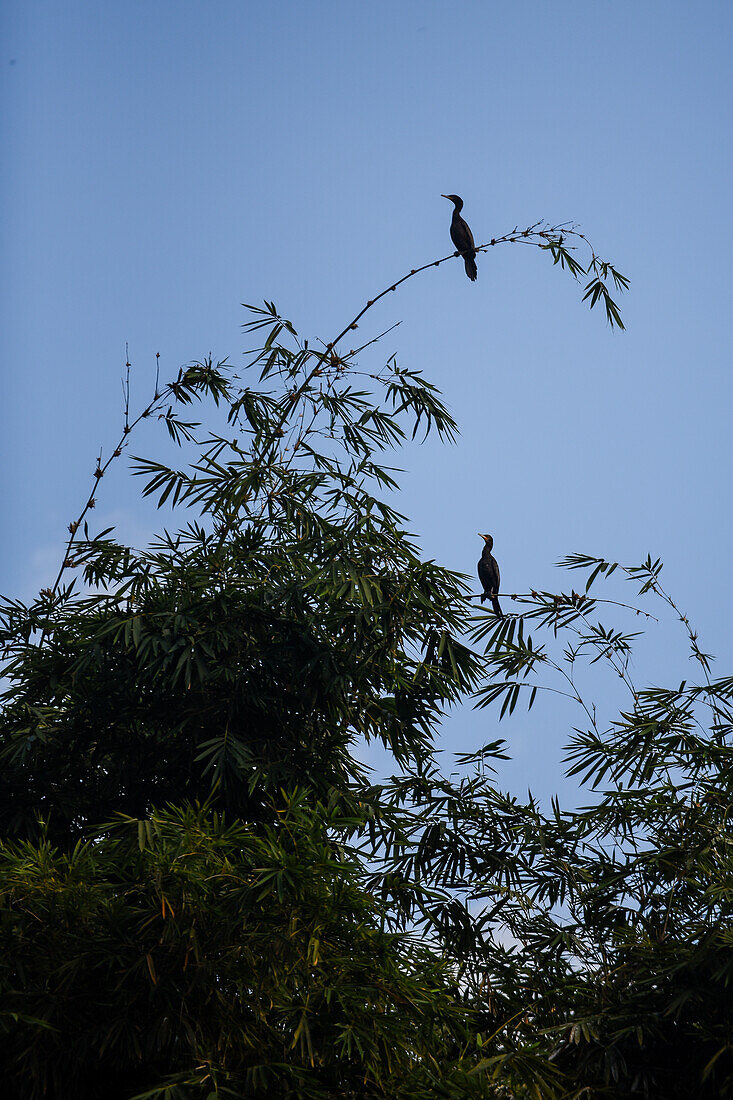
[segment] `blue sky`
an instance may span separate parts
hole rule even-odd
[[[538,220],[578,222],[599,250],[633,280],[622,304],[627,332],[610,331],[599,312],[589,313],[574,285],[536,251],[507,247],[479,257],[479,281],[470,285],[458,261],[423,273],[374,309],[361,338],[402,321],[380,347],[440,386],[462,429],[457,446],[408,450],[402,504],[429,557],[472,574],[481,547],[475,532],[491,529],[507,592],[572,584],[553,564],[578,549],[634,564],[649,553],[666,561],[665,581],[726,673],[731,645],[731,291],[731,60],[733,10],[728,3],[540,3],[348,2],[272,3],[189,0],[112,3],[6,0],[2,10],[3,161],[1,238],[3,262],[1,434],[4,494],[0,589],[26,598],[55,575],[66,528],[84,499],[99,447],[109,448],[119,430],[125,344],[133,363],[133,402],[148,396],[159,351],[163,378],[206,353],[242,362],[242,303],[272,298],[305,336],[327,340],[372,296],[410,268],[447,253],[450,207],[440,193],[459,192],[477,241]],[[516,756],[507,781],[547,790],[557,777],[561,727],[578,716],[552,709],[505,726]],[[138,499],[138,485],[121,466],[104,483],[96,518],[133,542],[144,540],[156,518]],[[690,676],[683,634],[666,627],[644,649],[635,670],[641,683]],[[490,712],[459,716],[446,725],[445,744],[461,750],[498,735]],[[153,451],[152,432],[132,450]]]

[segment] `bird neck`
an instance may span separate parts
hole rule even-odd
[[[454,217],[459,216],[464,204],[462,199],[457,199],[459,200],[454,200]]]

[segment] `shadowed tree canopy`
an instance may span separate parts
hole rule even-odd
[[[630,566],[574,553],[561,564],[586,578],[582,591],[514,593],[511,613],[501,619],[472,603],[473,581],[425,558],[397,506],[394,454],[404,439],[435,432],[448,446],[458,430],[439,393],[419,371],[373,361],[372,341],[346,351],[344,337],[388,287],[326,346],[302,339],[272,303],[249,308],[248,331],[261,334],[243,384],[222,362],[189,366],[139,414],[166,425],[175,454],[133,459],[141,488],[176,520],[144,550],[120,544],[111,530],[89,533],[86,505],[71,526],[58,580],[29,604],[6,598],[0,621],[6,676],[0,732],[0,1055],[13,1096],[168,1100],[276,1096],[297,1100],[472,1098],[724,1097],[733,1093],[730,998],[733,849],[730,840],[733,678],[716,677],[689,621],[662,587],[659,560]],[[565,765],[583,787],[583,809],[547,807],[502,790],[492,769],[508,752],[496,723],[525,706],[531,735],[543,736],[548,692],[570,707]],[[611,290],[627,281],[593,252],[582,265],[564,232],[533,227],[493,241],[534,243],[584,284],[584,298],[621,324]],[[681,627],[699,676],[672,687],[648,685],[632,660],[637,633],[667,628],[658,615]],[[464,701],[486,714],[487,740],[478,752],[442,761],[434,737],[449,709]],[[372,738],[387,748],[395,774],[377,783],[359,763],[360,745]],[[609,673],[622,706],[591,696],[599,668]],[[95,474],[92,496],[106,467],[127,445],[135,424],[126,417],[120,444]]]

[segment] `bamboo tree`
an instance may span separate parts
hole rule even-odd
[[[184,520],[141,550],[85,526],[108,465],[129,446],[134,420],[127,408],[121,441],[95,468],[92,492],[74,521],[56,582],[29,605],[4,601],[1,633],[7,659],[1,738],[2,922],[3,1055],[18,1095],[135,1096],[471,1097],[726,1096],[731,1090],[729,982],[731,908],[731,678],[717,677],[692,625],[662,586],[659,560],[630,566],[575,554],[561,564],[586,575],[583,591],[515,593],[515,611],[502,621],[474,605],[469,579],[424,559],[393,494],[399,482],[393,456],[404,440],[433,432],[450,445],[458,430],[439,393],[420,372],[378,361],[379,339],[344,347],[366,313],[401,283],[451,259],[449,255],[415,269],[368,301],[333,340],[316,345],[300,336],[272,303],[249,308],[247,330],[259,339],[243,385],[225,363],[194,364],[153,397],[139,419],[159,415],[182,462],[135,458],[143,492]],[[493,727],[481,752],[461,758],[458,781],[445,774],[433,750],[435,734],[451,705],[471,700],[497,721],[526,707],[535,721],[549,691],[577,709],[565,761],[586,795],[580,810],[503,793],[490,770],[509,751]],[[585,299],[622,328],[614,293],[628,283],[573,227],[533,226],[484,243],[536,246],[580,283]],[[632,656],[639,632],[667,628],[666,614],[681,621],[697,675],[674,687],[649,686],[635,672]],[[375,737],[391,752],[396,775],[375,785],[356,760],[359,741]],[[592,694],[596,670],[605,669],[624,697],[618,714]],[[186,419],[194,401],[207,403],[199,420]]]

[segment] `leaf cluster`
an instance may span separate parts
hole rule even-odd
[[[98,836],[63,853],[43,837],[39,844],[9,843],[0,849],[3,889],[0,898],[0,985],[3,990],[0,1036],[5,1086],[14,1095],[128,1098],[278,1095],[284,1097],[432,1097],[435,1079],[453,1080],[461,1095],[481,1095],[468,1073],[477,1060],[467,1055],[470,1009],[455,998],[449,964],[410,937],[382,930],[382,909],[366,888],[356,855],[330,837],[348,824],[334,807],[315,804],[304,790],[285,798],[271,825],[257,828],[199,807],[156,811],[143,821],[119,819]]]
[[[7,656],[0,799],[2,828],[20,836],[32,834],[39,812],[56,840],[78,836],[114,811],[142,817],[153,807],[178,798],[209,799],[248,819],[267,813],[262,807],[295,775],[321,795],[347,788],[361,773],[351,750],[357,738],[377,738],[400,760],[426,755],[439,716],[476,678],[476,661],[457,635],[466,590],[462,578],[421,557],[400,516],[378,493],[394,486],[393,472],[379,457],[418,428],[452,439],[455,425],[430,383],[392,361],[357,384],[355,359],[310,350],[270,305],[253,311],[252,329],[266,325],[267,338],[249,366],[272,390],[241,388],[224,364],[206,364],[184,376],[205,387],[223,413],[222,431],[204,433],[170,409],[164,418],[173,441],[194,454],[180,469],[156,460],[136,460],[135,469],[159,505],[196,510],[201,516],[142,551],[119,545],[107,531],[75,542],[72,566],[87,589],[77,594],[74,581],[28,606],[8,600],[0,610],[0,635]],[[185,387],[177,397],[187,404],[192,395]]]

